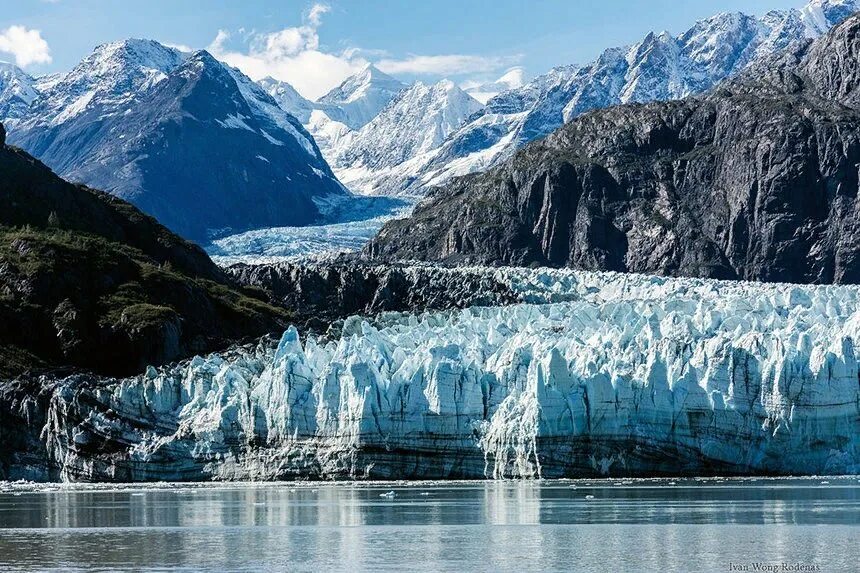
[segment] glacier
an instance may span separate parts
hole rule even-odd
[[[317,206],[327,222],[321,225],[269,227],[227,235],[212,240],[203,247],[215,263],[225,267],[238,263],[251,264],[271,264],[288,261],[310,261],[328,260],[341,254],[358,252],[375,236],[385,223],[391,220],[408,216],[416,204],[412,200],[379,197],[366,197],[357,195],[316,201]]]
[[[488,276],[515,292],[517,304],[418,314],[384,313],[374,317],[349,317],[325,334],[287,330],[276,344],[266,341],[156,369],[121,381],[78,374],[46,384],[44,427],[33,440],[43,444],[47,465],[38,465],[32,446],[6,478],[125,481],[176,480],[539,478],[612,476],[848,474],[860,472],[860,386],[855,346],[860,334],[860,288],[849,286],[795,286],[542,269],[432,268],[435,275],[454,284],[474,275]],[[37,420],[35,398],[7,400],[18,405],[21,419]]]

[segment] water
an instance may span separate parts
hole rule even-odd
[[[763,480],[670,480],[602,481],[282,484],[163,484],[151,486],[109,486],[0,484],[0,571],[43,570],[160,570],[175,568],[191,571],[356,571],[539,571],[738,571],[757,563],[795,568],[778,571],[855,571],[860,541],[860,477]]]

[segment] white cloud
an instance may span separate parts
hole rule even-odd
[[[519,60],[520,56],[490,57],[457,54],[445,55],[411,55],[407,58],[397,59],[382,51],[347,47],[338,52],[327,51],[321,46],[318,30],[322,24],[324,15],[330,12],[329,5],[317,3],[305,13],[302,25],[283,29],[272,33],[255,33],[243,34],[241,30],[236,42],[243,46],[238,49],[230,46],[232,38],[228,31],[220,30],[207,48],[215,57],[241,70],[255,81],[267,76],[288,82],[307,98],[317,99],[341,83],[344,79],[360,70],[372,59],[382,71],[395,74],[401,73],[419,75],[454,75],[493,72],[506,68]]]
[[[323,4],[314,4],[308,14],[307,19],[310,24],[314,26],[319,26],[321,23],[321,18],[323,14],[330,12],[330,6]]]
[[[181,52],[185,52],[187,53],[195,51],[190,46],[183,44],[179,43],[161,42],[165,46],[178,50]]]
[[[381,70],[387,73],[437,74],[441,75],[452,74],[483,73],[494,71],[511,65],[519,60],[520,56],[489,57],[474,55],[449,54],[447,55],[415,55],[402,59],[383,59],[376,64]]]
[[[208,49],[215,57],[238,68],[255,80],[270,76],[290,83],[305,97],[316,99],[335,87],[348,76],[358,71],[367,63],[352,50],[341,53],[329,53],[321,50],[317,29],[321,25],[323,15],[331,10],[324,4],[314,4],[306,14],[303,25],[265,34],[257,34],[250,37],[246,52],[228,49],[230,33],[220,29]]]
[[[13,55],[18,66],[25,67],[31,64],[39,64],[50,63],[52,60],[48,43],[42,38],[39,30],[28,29],[23,26],[13,25],[0,32],[0,52]]]

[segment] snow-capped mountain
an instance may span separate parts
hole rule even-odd
[[[32,119],[28,124],[45,124],[57,126],[68,122],[89,109],[101,109],[119,111],[122,106],[133,102],[139,95],[166,79],[168,74],[185,61],[187,55],[175,49],[164,46],[155,41],[133,39],[100,45],[89,55],[58,81],[48,85],[30,115]]]
[[[340,178],[351,190],[367,194],[387,193],[400,188],[409,177],[414,165],[422,165],[422,158],[437,149],[449,134],[459,127],[466,119],[481,108],[480,103],[450,81],[444,80],[432,85],[428,85],[418,82],[399,94],[371,121],[347,140],[332,150],[333,165]]]
[[[282,109],[295,117],[304,124],[308,124],[312,112],[318,108],[317,104],[305,98],[290,84],[270,77],[266,77],[257,82],[277,103]]]
[[[484,105],[491,99],[500,93],[519,88],[525,84],[524,77],[525,70],[520,67],[516,67],[509,70],[503,75],[494,81],[474,84],[464,85],[465,91],[474,98]]]
[[[11,127],[11,123],[21,118],[27,111],[38,94],[34,86],[37,81],[15,65],[8,63],[0,62],[0,119],[7,123],[7,127]]]
[[[32,153],[66,178],[107,190],[128,200],[184,236],[201,241],[214,232],[283,225],[301,225],[321,221],[321,212],[315,201],[345,194],[312,138],[297,119],[281,109],[263,89],[238,71],[220,63],[206,52],[184,53],[148,40],[129,40],[102,45],[62,78],[50,78],[41,83],[46,88],[33,103],[26,117],[10,131],[9,141]]]
[[[332,163],[336,155],[336,149],[344,145],[362,128],[375,117],[401,92],[406,89],[406,85],[380,71],[372,65],[368,65],[356,74],[347,78],[337,87],[316,101],[311,101],[305,98],[289,83],[268,77],[259,81],[260,86],[275,100],[282,109],[299,119],[313,136],[328,161]]]
[[[351,129],[358,130],[369,122],[400,92],[408,86],[381,71],[371,64],[369,64],[358,73],[348,78],[338,86],[318,100],[319,108],[327,112],[330,118],[346,125]]]
[[[858,9],[858,0],[811,0],[804,8],[769,12],[760,18],[738,13],[725,13],[700,21],[678,36],[651,33],[636,44],[608,49],[588,65],[557,68],[519,88],[502,93],[488,101],[486,106],[446,140],[432,159],[408,185],[406,192],[414,193],[427,187],[440,184],[452,177],[485,169],[504,160],[525,143],[550,133],[574,117],[590,110],[623,103],[675,99],[702,92],[767,56],[783,50],[792,43],[805,41],[817,37]]]

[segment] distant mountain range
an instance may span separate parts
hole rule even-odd
[[[342,185],[362,194],[419,196],[455,176],[481,171],[505,161],[525,143],[547,135],[584,112],[617,104],[675,99],[705,92],[721,81],[797,43],[818,36],[859,8],[856,0],[812,0],[804,8],[771,12],[759,17],[737,13],[720,14],[698,22],[680,35],[650,33],[636,44],[606,50],[590,64],[561,66],[523,85],[522,69],[514,68],[497,80],[461,88],[449,82],[407,85],[369,65],[315,102],[304,98],[290,84],[269,78],[256,83],[203,52],[183,53],[150,41],[132,40],[101,46],[70,72],[34,79],[11,65],[0,66],[0,118],[9,126],[9,142],[23,147],[69,178],[105,189],[131,201],[184,236],[202,241],[214,235],[261,227],[325,223],[332,206],[349,198]]]
[[[417,173],[410,173],[411,183],[405,188],[391,191],[420,194],[428,187],[441,184],[456,176],[484,170],[507,159],[525,143],[547,135],[583,112],[619,104],[675,99],[704,92],[722,80],[738,73],[754,63],[784,50],[794,43],[817,37],[859,9],[857,0],[811,0],[804,8],[784,11],[771,11],[760,18],[738,13],[724,13],[698,22],[679,35],[649,33],[639,43],[605,50],[594,62],[581,66],[572,65],[557,68],[519,88],[499,94],[450,136],[432,157],[427,157]]]
[[[397,189],[405,188],[411,183],[412,165],[423,166],[425,157],[433,154],[452,132],[462,125],[467,118],[481,109],[480,103],[452,82],[444,80],[432,85],[419,82],[401,92],[371,121],[359,130],[341,138],[328,152],[329,160],[338,176],[350,189],[367,194],[386,194]]]
[[[590,64],[561,66],[523,85],[522,70],[515,67],[496,81],[466,87],[472,103],[464,103],[463,96],[453,97],[436,88],[441,99],[403,98],[394,103],[399,83],[370,66],[315,103],[302,98],[288,84],[265,79],[264,86],[283,107],[301,119],[318,143],[337,176],[352,190],[369,194],[423,195],[429,187],[440,185],[453,177],[484,170],[507,159],[526,142],[545,136],[583,112],[623,103],[671,100],[705,92],[722,80],[798,42],[817,37],[858,9],[857,0],[812,0],[800,10],[772,11],[759,18],[740,13],[723,13],[698,22],[680,35],[649,33],[639,43],[607,49]],[[362,93],[386,94],[371,100],[379,108],[371,129],[359,134],[366,123],[338,112],[338,103],[351,99],[362,102],[362,110],[373,107],[362,100]],[[405,146],[415,151],[405,155],[401,152],[403,142],[381,134],[409,133],[412,140],[435,141],[433,146]],[[441,110],[434,117],[447,119],[428,122],[424,109]]]

